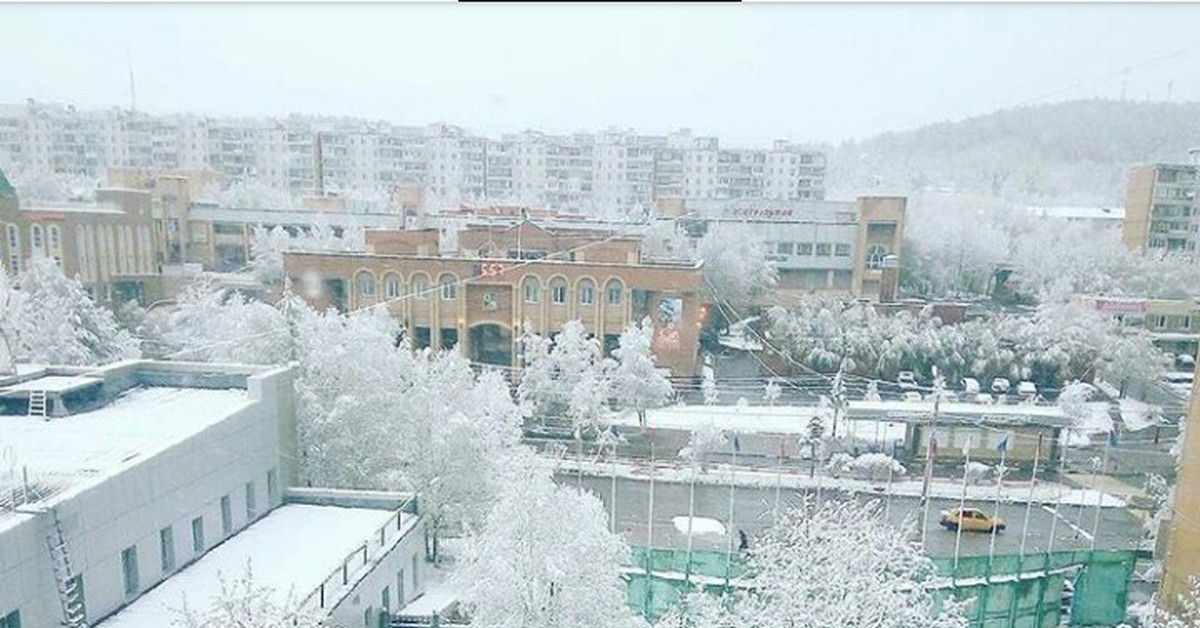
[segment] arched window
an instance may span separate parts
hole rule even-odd
[[[419,274],[413,276],[411,282],[412,290],[416,299],[424,300],[428,299],[429,287],[429,280],[423,275]]]
[[[526,278],[523,283],[523,298],[526,303],[536,304],[540,302],[541,287],[541,283],[539,279],[531,276]]]
[[[58,225],[51,225],[47,228],[49,239],[49,248],[51,255],[57,258],[61,256],[61,233]]]
[[[21,261],[20,240],[20,235],[17,226],[13,224],[9,224],[6,229],[7,233],[7,238],[9,258],[8,260],[10,273],[15,274],[21,271],[20,263]]]
[[[43,229],[39,224],[35,224],[30,227],[31,237],[31,249],[34,256],[39,258],[44,252],[44,246]]]
[[[356,278],[356,282],[359,296],[366,298],[373,298],[375,295],[375,279],[372,273],[365,271],[359,271]]]
[[[611,279],[606,283],[605,292],[606,303],[609,305],[620,305],[622,301],[623,287],[620,281],[616,279]]]
[[[560,278],[556,278],[550,281],[550,290],[553,304],[558,305],[564,305],[567,301],[567,286],[566,281]]]
[[[403,285],[400,276],[394,273],[389,273],[384,276],[385,296],[389,299],[395,299],[403,296]]]
[[[884,258],[889,254],[887,248],[880,244],[872,244],[867,248],[866,255],[866,267],[869,269],[878,269],[882,268]]]
[[[442,275],[439,281],[441,288],[441,296],[442,300],[447,301],[455,300],[457,297],[457,278],[453,275],[448,273]]]
[[[595,300],[595,283],[590,279],[583,279],[578,282],[577,287],[579,302],[582,305],[589,306],[594,304]]]

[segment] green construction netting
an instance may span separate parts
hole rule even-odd
[[[1072,626],[1116,625],[1125,620],[1128,587],[1135,560],[1133,551],[1092,551],[1080,550],[1026,555],[978,556],[934,559],[935,567],[948,586],[940,595],[952,594],[959,600],[974,599],[968,611],[972,628],[1048,628],[1059,625],[1064,599],[1064,581],[1069,579],[1074,583],[1069,622]],[[714,594],[725,592],[727,584],[737,587],[746,569],[738,555],[728,556],[722,552],[693,552],[689,563],[687,551],[634,548],[630,559],[627,594],[630,606],[652,620],[657,619],[689,591],[702,590]]]

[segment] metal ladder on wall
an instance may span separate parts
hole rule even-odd
[[[48,412],[48,403],[46,390],[40,391],[31,391],[29,395],[28,412],[28,416],[34,417],[47,418]]]
[[[63,619],[62,626],[69,628],[88,628],[80,584],[72,567],[61,523],[55,508],[49,510],[53,520],[54,530],[52,534],[47,535],[47,541],[57,587],[63,611]]]

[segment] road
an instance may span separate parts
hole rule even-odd
[[[1026,553],[1045,551],[1050,543],[1050,530],[1054,528],[1053,549],[1091,548],[1091,534],[1096,514],[1096,508],[1064,506],[1058,512],[1051,506],[1040,507],[1035,505],[1031,511],[1026,547]],[[655,547],[686,548],[686,535],[675,529],[671,518],[688,515],[688,484],[656,482],[654,491],[653,540]],[[617,529],[633,545],[647,545],[649,481],[620,478],[617,482]],[[752,541],[772,524],[776,493],[773,489],[738,487],[734,494],[734,527],[745,531]],[[1124,509],[1101,508],[1096,549],[1133,549],[1140,537],[1142,522]],[[695,516],[711,518],[725,523],[729,518],[730,492],[728,487],[696,485]],[[1026,508],[1024,504],[1002,504],[998,512],[1009,528],[997,535],[995,553],[1014,554],[1019,552]],[[955,534],[937,525],[937,512],[958,506],[958,500],[935,499],[932,503],[926,545],[932,556],[950,556],[954,554]],[[921,511],[918,498],[893,497],[885,502],[886,517],[892,524],[901,525],[906,518],[920,519]],[[960,555],[987,555],[991,539],[989,534],[963,532]],[[598,496],[611,515],[612,478],[586,477],[582,479],[582,486]],[[693,547],[698,550],[726,550],[727,537],[696,536]],[[779,494],[783,505],[798,503],[798,491],[785,490]],[[580,481],[576,475],[565,473],[557,478],[562,484],[575,485]],[[968,501],[965,505],[993,512],[994,503]],[[825,490],[821,498],[847,498]]]

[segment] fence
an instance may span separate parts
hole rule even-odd
[[[933,559],[939,576],[933,585],[939,597],[949,594],[960,600],[975,599],[967,610],[971,628],[1047,628],[1059,625],[1065,601],[1065,581],[1073,582],[1073,591],[1069,597],[1069,625],[1074,626],[1108,626],[1120,624],[1125,618],[1129,583],[1136,556],[1133,551],[1095,551],[1079,550],[1025,555],[959,557],[957,567],[953,558]],[[724,552],[693,552],[689,561],[687,551],[634,548],[625,575],[627,582],[627,600],[631,607],[651,620],[655,620],[676,604],[680,597],[694,591],[716,594],[749,585],[746,567],[737,554],[728,562]]]

